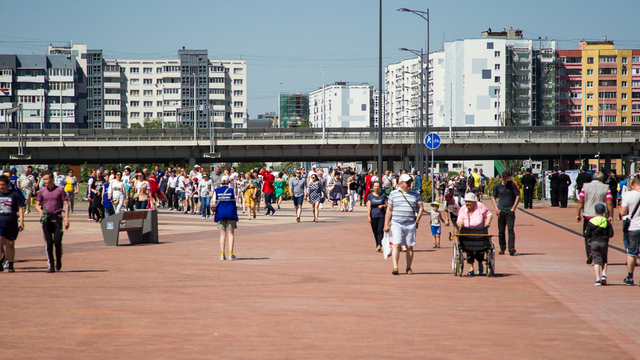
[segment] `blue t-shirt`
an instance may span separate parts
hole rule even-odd
[[[224,221],[238,221],[236,201],[233,189],[226,186],[222,186],[215,189],[217,211],[216,212],[214,219],[215,222]]]
[[[371,203],[371,218],[383,218],[386,212],[386,208],[378,208],[379,205],[384,205],[387,198],[386,193],[381,193],[381,195],[377,196],[372,193],[367,196],[366,202],[367,201]]]
[[[109,183],[107,182],[105,182],[103,186],[104,186],[103,205],[103,207],[111,207],[113,206],[111,201],[108,197],[108,193]]]

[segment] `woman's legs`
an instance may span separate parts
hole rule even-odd
[[[384,218],[372,218],[372,220],[371,225],[375,240],[376,244],[376,248],[377,247],[382,245],[382,240],[384,233]]]
[[[210,197],[201,197],[201,208],[202,218],[204,219],[206,213],[206,216],[210,216]]]
[[[317,202],[313,204],[313,211],[314,219],[317,223],[319,215],[319,202]]]
[[[357,200],[357,191],[355,190],[350,190],[350,211],[353,211]]]

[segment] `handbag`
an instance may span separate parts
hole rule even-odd
[[[117,206],[119,203],[119,198],[113,198],[111,201],[111,203],[115,206]]]
[[[632,213],[623,223],[623,232],[628,234],[630,225],[631,220],[635,215],[638,209],[638,207],[640,204],[640,199],[637,204],[636,204]]]

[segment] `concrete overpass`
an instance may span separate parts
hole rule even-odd
[[[210,152],[210,138],[208,129],[199,129],[195,141],[193,129],[102,129],[98,130],[64,130],[62,142],[59,136],[59,130],[28,130],[24,136],[23,149],[30,159],[10,160],[10,155],[19,153],[19,136],[15,130],[0,134],[0,158],[4,161],[15,163],[67,163],[71,164],[94,163],[161,163],[191,161],[205,162],[205,154]],[[448,128],[431,128],[442,137],[442,143],[435,153],[437,160],[492,159],[547,159],[592,157],[598,153],[602,157],[625,158],[637,156],[640,149],[640,127],[591,127],[584,138],[580,127],[463,127],[453,128],[450,137]],[[270,161],[374,161],[377,156],[377,128],[328,128],[324,139],[319,129],[299,128],[268,128],[264,129],[215,129],[215,151],[222,156],[215,162]],[[412,160],[416,149],[415,128],[385,128],[383,134],[383,156],[385,161],[406,159]]]

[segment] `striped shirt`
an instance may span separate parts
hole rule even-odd
[[[419,207],[423,202],[419,194],[416,190],[412,189],[405,193],[402,190],[398,189],[390,192],[388,199],[388,204],[393,206],[392,211],[392,220],[396,222],[415,222],[416,218],[414,213],[417,213]]]

